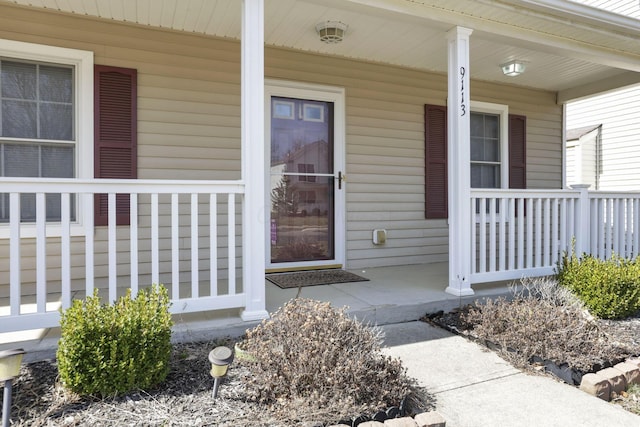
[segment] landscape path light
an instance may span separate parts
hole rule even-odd
[[[25,352],[23,349],[14,349],[12,350],[8,350],[0,351],[0,381],[4,381],[3,409],[2,410],[2,427],[9,427],[10,423],[10,417],[12,394],[12,380],[19,375],[23,356]]]
[[[231,364],[234,358],[234,352],[229,348],[224,346],[220,346],[213,349],[209,354],[208,358],[212,365],[210,373],[214,379],[213,398],[217,398],[218,389],[220,381],[227,373],[229,365]]]

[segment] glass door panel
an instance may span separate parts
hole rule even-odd
[[[271,97],[271,146],[270,191],[271,206],[270,213],[270,251],[272,264],[297,262],[306,263],[335,259],[334,204],[333,103],[289,98]]]

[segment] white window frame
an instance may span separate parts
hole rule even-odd
[[[94,124],[93,112],[94,108],[94,52],[10,40],[0,39],[0,57],[12,59],[74,66],[74,124],[75,146],[75,162],[76,178],[81,179],[93,178],[94,152],[93,142]],[[83,224],[85,219],[93,217],[93,200],[92,195],[78,195],[76,221],[71,224],[71,236],[80,236],[86,234]],[[20,230],[21,237],[35,237],[36,233],[35,224],[27,223],[21,223]],[[46,233],[50,237],[60,236],[62,231],[58,222],[47,222]],[[0,224],[0,238],[8,238],[10,234],[9,224]]]
[[[301,109],[302,107],[302,116],[301,118],[305,121],[313,122],[324,123],[325,119],[324,114],[324,110],[323,106],[315,104],[307,103],[303,103]],[[319,111],[319,118],[315,118],[311,117],[308,113],[309,110],[314,110]]]
[[[500,118],[500,132],[499,136],[500,140],[500,188],[508,188],[509,184],[509,166],[508,162],[509,156],[509,143],[508,139],[509,135],[509,112],[508,105],[474,101],[471,101],[471,113],[481,113],[498,115]]]
[[[294,102],[286,101],[282,100],[278,100],[273,102],[273,118],[279,119],[283,119],[294,120],[295,118],[295,106]],[[286,115],[278,114],[277,109],[278,106],[285,106],[289,107],[290,114]]]

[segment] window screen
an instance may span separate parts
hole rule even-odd
[[[75,176],[75,162],[76,150],[74,126],[74,72],[73,67],[49,64],[0,59],[0,177],[35,177],[70,178]],[[21,221],[35,221],[35,194],[22,194],[21,199]],[[47,194],[46,199],[47,219],[53,221],[60,219],[60,194]],[[4,193],[0,199],[0,222],[7,222],[9,218],[9,195]],[[72,215],[75,216],[72,201]]]

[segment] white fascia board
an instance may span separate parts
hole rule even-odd
[[[577,19],[585,23],[596,23],[600,26],[619,32],[624,32],[624,30],[635,32],[640,31],[640,20],[633,18],[590,6],[565,0],[506,0],[506,2],[515,5],[520,5],[538,11],[575,20]]]
[[[617,48],[617,40],[636,40],[640,35],[640,23],[633,19],[577,4],[564,0],[473,0],[475,4],[480,3],[486,7],[483,15],[471,15],[463,12],[459,5],[468,4],[471,0],[435,0],[418,2],[406,0],[341,0],[343,4],[353,7],[363,7],[404,15],[409,19],[420,19],[451,26],[461,26],[472,29],[478,34],[490,35],[518,40],[525,47],[543,52],[587,61],[611,67],[640,72],[640,62],[636,53],[622,51]],[[534,20],[542,21],[565,28],[569,26],[580,32],[597,32],[602,35],[603,43],[597,45],[583,40],[579,37],[568,37],[549,31],[541,31],[534,25],[529,27],[515,26],[508,19],[509,13],[521,16],[529,16]],[[501,12],[501,20],[496,20],[494,16],[489,12],[491,8]],[[333,5],[335,0],[306,0],[311,2],[330,1]]]
[[[560,105],[569,102],[578,100],[605,93],[640,84],[640,73],[628,71],[618,75],[613,78],[608,78],[557,92],[556,104]]]

